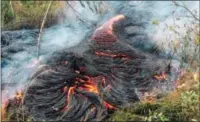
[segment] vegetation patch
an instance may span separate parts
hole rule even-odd
[[[51,1],[26,1],[23,0],[19,1],[2,1],[1,4],[1,28],[4,30],[10,30],[27,29],[31,29],[40,28],[41,24],[48,6],[48,3]],[[47,27],[48,27],[58,22],[57,19],[58,12],[65,6],[62,5],[64,5],[63,1],[53,1],[51,6],[44,26]]]

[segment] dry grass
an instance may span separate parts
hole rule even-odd
[[[9,1],[2,1],[3,6],[2,9],[2,21],[1,26],[3,30],[15,30],[24,28],[27,29],[40,28],[40,26],[46,10],[48,6],[48,2],[50,1],[27,1],[23,2],[19,1],[12,1],[11,4],[6,3]],[[65,1],[53,1],[52,5],[49,11],[46,22],[44,26],[47,27],[48,27],[56,23],[57,23],[57,13],[58,9],[62,9],[63,7],[63,2]],[[13,11],[12,13],[11,9],[12,7]],[[9,15],[9,19],[8,17]]]

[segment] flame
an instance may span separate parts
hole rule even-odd
[[[162,79],[167,80],[167,76],[165,72],[161,72],[163,73],[160,75],[154,75],[154,79],[155,78],[158,80],[164,80]]]
[[[9,91],[4,91],[6,90],[2,91],[2,95],[1,99],[2,97],[1,102],[1,120],[5,120],[6,112],[7,107],[9,103],[9,98],[8,100],[7,93]]]
[[[4,120],[5,120],[5,119],[7,108],[9,104],[10,99],[13,99],[16,105],[17,104],[21,104],[23,99],[23,92],[20,90],[16,92],[14,96],[15,97],[9,98],[7,94],[9,92],[7,91],[2,91],[2,97],[1,112],[1,119]]]
[[[17,91],[16,94],[15,99],[18,100],[22,99],[23,97],[23,93],[20,89],[20,91]]]
[[[1,104],[1,119],[4,120],[5,120],[6,112],[7,107],[9,103],[9,101],[7,101]]]

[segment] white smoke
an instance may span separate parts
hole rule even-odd
[[[45,61],[46,57],[50,56],[53,52],[57,51],[74,46],[81,42],[85,37],[87,33],[93,29],[93,24],[95,24],[103,14],[100,14],[92,12],[88,7],[84,7],[80,5],[81,4],[77,1],[73,2],[69,2],[69,3],[73,8],[69,7],[66,3],[66,9],[64,9],[64,13],[66,13],[65,17],[66,17],[64,22],[57,25],[55,25],[47,29],[44,29],[42,34],[41,41],[40,56],[38,60],[36,57],[36,45],[33,45],[33,47],[25,47],[26,49],[24,51],[15,53],[11,57],[11,61],[8,61],[6,65],[2,69],[2,83],[5,84],[12,84],[12,86],[4,86],[3,90],[6,90],[7,95],[7,99],[14,97],[16,91],[19,90],[23,90],[26,85],[28,84],[28,80],[38,67]],[[21,42],[25,43],[37,41],[36,40],[35,38],[25,38],[23,39],[17,39],[16,43],[17,42]],[[21,46],[14,42],[13,42],[15,47]],[[99,5],[98,1],[94,3]],[[73,10],[75,9],[76,11]]]

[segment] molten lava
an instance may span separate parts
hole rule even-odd
[[[108,109],[113,109],[111,110],[116,109],[118,109],[105,101],[104,102],[104,106]]]
[[[103,56],[115,58],[121,58],[125,60],[127,60],[131,58],[124,54],[115,54],[111,53],[99,52],[95,52],[95,54],[99,56]]]
[[[117,22],[125,18],[125,16],[123,15],[118,15],[114,17],[109,20],[104,24],[102,26],[95,30],[94,34],[93,34],[91,39],[96,41],[97,42],[114,42],[118,39],[117,38],[113,32],[113,25]]]
[[[92,84],[85,84],[84,86],[87,91],[92,92],[98,94],[99,94],[98,90],[96,86]]]
[[[75,93],[75,89],[77,89],[90,92],[92,93],[99,94],[99,93],[96,82],[95,79],[96,81],[96,77],[91,77],[86,75],[86,76],[83,77],[86,79],[76,78],[76,84],[73,86],[67,87],[66,85],[62,90],[63,92],[67,94],[66,100],[67,98],[67,102],[66,106],[60,111],[64,111],[70,108],[69,103],[70,99],[70,95],[76,94]],[[116,109],[116,108],[105,101],[104,102],[104,106],[108,109]],[[106,82],[104,77],[102,77],[102,83],[106,84],[104,83]],[[78,70],[74,71],[79,74],[80,72],[81,71],[76,71]]]
[[[158,80],[167,80],[167,76],[165,72],[161,72],[163,73],[160,75],[154,75],[154,79],[155,78]]]
[[[80,78],[75,79],[77,80],[77,88],[79,88],[79,89],[91,92],[98,94],[99,94],[97,87],[97,86],[94,80],[95,78],[87,76],[84,77],[88,80],[84,80]]]

